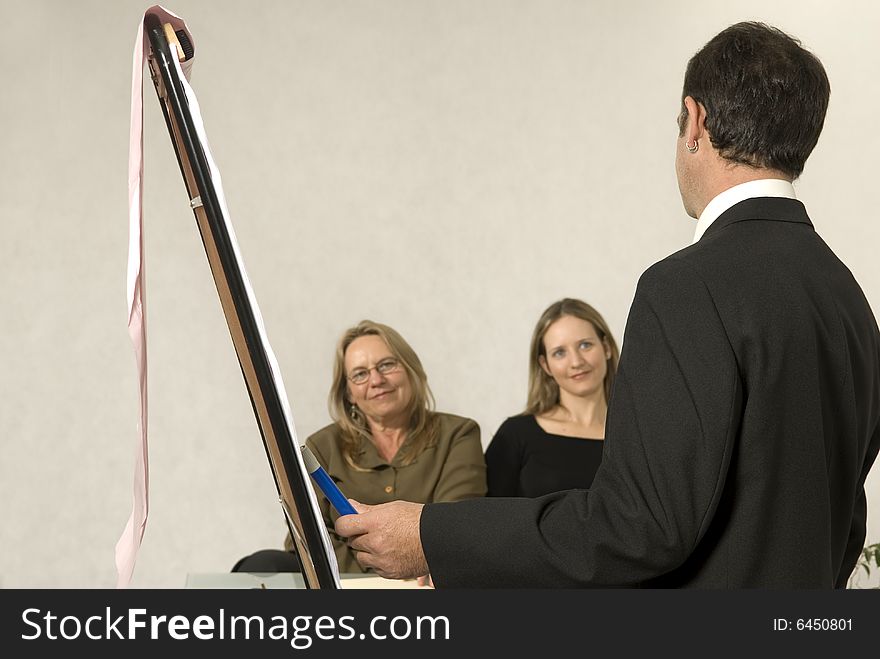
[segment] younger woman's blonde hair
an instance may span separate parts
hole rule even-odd
[[[434,410],[434,401],[423,366],[416,353],[397,331],[390,327],[370,320],[364,320],[345,331],[337,345],[334,363],[333,380],[329,395],[329,411],[331,417],[341,429],[342,451],[345,460],[355,469],[360,469],[355,460],[363,441],[371,441],[371,432],[365,416],[361,410],[350,401],[348,391],[349,384],[344,361],[346,351],[353,341],[364,336],[378,336],[383,340],[408,376],[412,392],[412,396],[406,412],[410,420],[407,435],[409,442],[406,452],[400,455],[404,464],[409,464],[426,448],[435,442],[438,429],[438,424]]]
[[[544,336],[551,325],[564,316],[570,316],[589,322],[594,328],[601,342],[611,355],[606,361],[607,371],[604,380],[604,390],[606,403],[610,402],[610,398],[619,358],[618,348],[607,324],[599,312],[588,304],[579,299],[565,298],[550,305],[542,314],[535,327],[531,341],[529,361],[529,380],[527,405],[524,414],[540,415],[550,410],[559,403],[559,387],[553,378],[545,372],[540,363],[540,357],[547,358],[544,343]]]

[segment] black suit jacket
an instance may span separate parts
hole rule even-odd
[[[604,458],[591,488],[532,499],[487,499],[425,506],[421,522],[421,536],[433,579],[439,587],[690,586],[708,588],[828,588],[845,586],[864,543],[866,514],[864,481],[880,447],[880,339],[873,313],[852,274],[816,234],[801,202],[789,199],[759,198],[743,201],[722,214],[699,241],[652,266],[641,277],[627,323],[619,369],[607,419]]]

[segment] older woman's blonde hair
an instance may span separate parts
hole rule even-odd
[[[618,348],[607,324],[599,312],[588,304],[579,299],[565,298],[550,305],[542,314],[535,327],[530,345],[528,398],[525,414],[540,415],[550,410],[559,403],[559,387],[553,378],[545,372],[540,363],[540,357],[547,358],[544,343],[544,336],[551,325],[564,316],[570,316],[589,322],[594,328],[603,345],[611,355],[606,360],[607,369],[604,381],[604,390],[606,403],[610,402],[610,398],[619,358]]]
[[[378,336],[385,342],[393,356],[397,359],[409,378],[412,395],[407,411],[410,421],[407,433],[408,445],[405,453],[401,454],[403,464],[409,464],[426,448],[435,442],[438,429],[438,422],[434,410],[434,401],[423,366],[416,353],[397,331],[390,327],[370,320],[363,320],[356,325],[346,330],[338,342],[334,361],[333,380],[329,395],[329,415],[341,429],[342,453],[348,463],[355,469],[361,469],[357,464],[356,459],[363,441],[371,441],[371,433],[365,414],[349,400],[347,375],[344,360],[347,349],[356,339],[365,336]]]

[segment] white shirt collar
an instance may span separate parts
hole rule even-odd
[[[722,192],[712,199],[701,214],[697,222],[693,243],[697,243],[709,227],[721,214],[736,204],[749,198],[764,197],[778,197],[796,199],[795,191],[791,182],[779,179],[759,179],[734,186]]]

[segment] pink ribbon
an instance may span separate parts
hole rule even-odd
[[[129,245],[127,278],[128,326],[137,364],[140,406],[136,448],[132,512],[115,549],[118,588],[125,588],[130,584],[137,555],[145,530],[149,507],[148,494],[148,397],[147,378],[145,262],[144,257],[143,223],[143,71],[150,49],[144,30],[144,19],[149,12],[159,15],[162,23],[171,23],[175,30],[188,30],[183,20],[158,5],[148,8],[138,27],[133,54],[128,181],[129,205]]]

